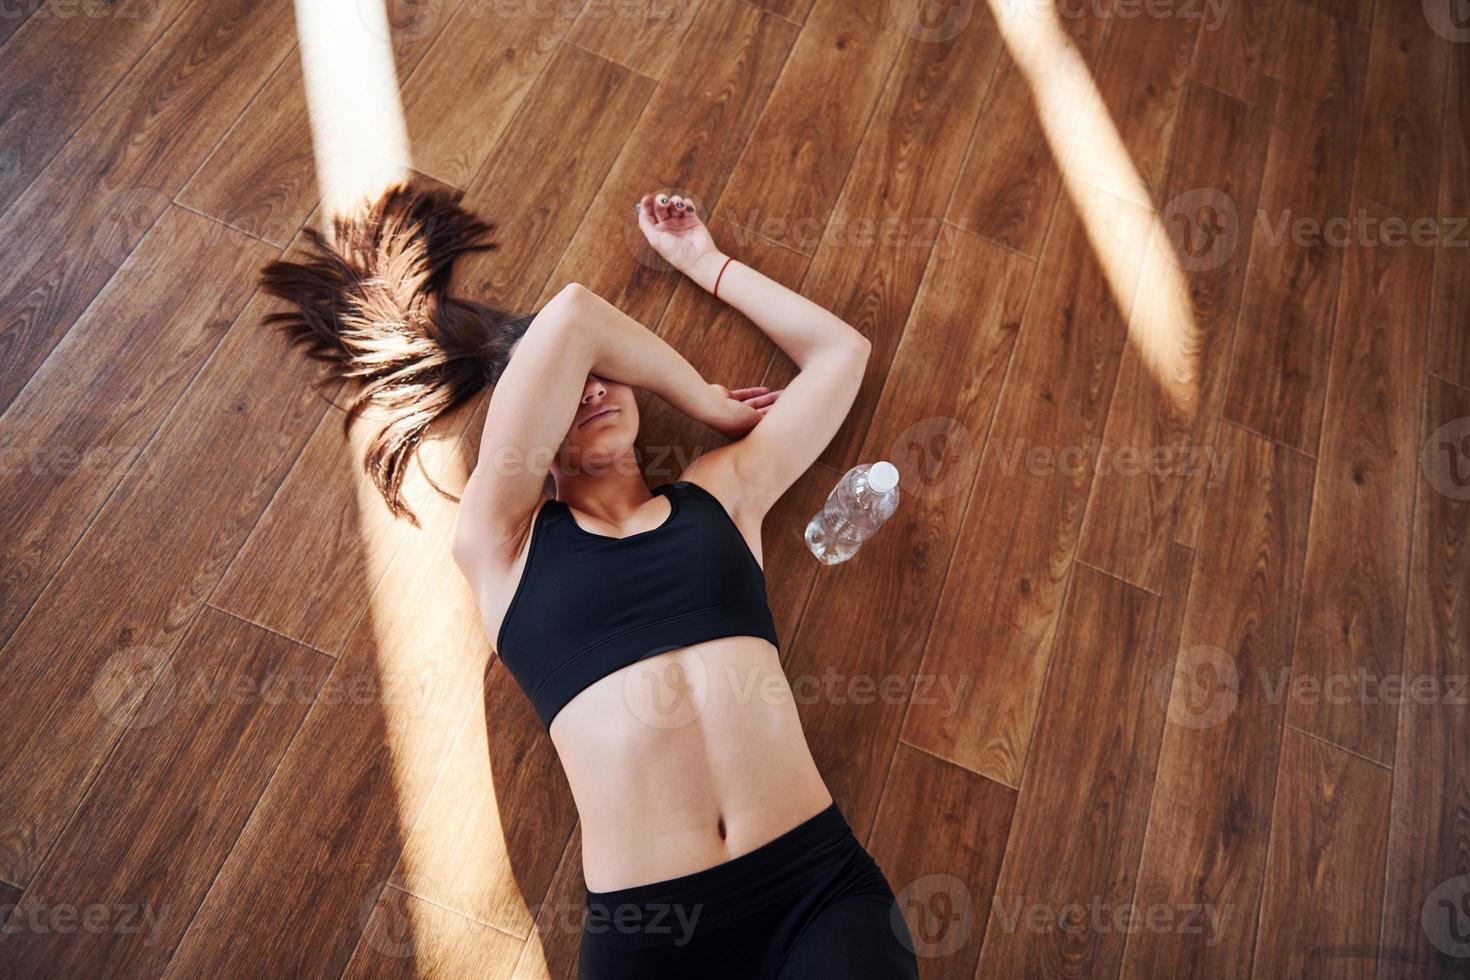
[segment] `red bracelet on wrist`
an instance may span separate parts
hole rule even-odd
[[[716,298],[718,297],[718,287],[726,267],[727,267],[733,257],[728,256],[722,266],[720,271],[717,275],[712,291],[712,295]]]

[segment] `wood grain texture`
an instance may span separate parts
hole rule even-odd
[[[974,678],[955,711],[941,713],[914,706],[904,724],[905,741],[1014,788],[1019,784],[1094,469],[1095,442],[1101,434],[1125,338],[1128,307],[1118,308],[1083,218],[1067,201],[1060,208],[1036,273],[1036,281],[988,439],[983,428],[967,428],[972,446],[983,448],[975,490],[956,537],[955,552],[967,558],[951,564],[924,656],[923,673]],[[1099,252],[1142,257],[1149,225],[1146,211],[1082,185]],[[1138,274],[1134,271],[1117,285],[1119,294],[1130,296]]]
[[[9,976],[155,976],[160,973],[316,695],[331,663],[326,657],[208,607],[198,616],[178,651],[129,718],[117,718],[121,742],[69,826],[68,833],[27,890],[18,915],[41,926],[0,935],[0,966]],[[44,927],[56,909],[75,908],[98,924],[75,929]]]
[[[796,38],[797,28],[788,21],[740,4],[706,3],[691,26],[665,79],[649,102],[568,248],[564,251],[536,305],[544,302],[569,281],[580,281],[644,324],[657,324],[678,281],[678,275],[649,248],[638,227],[632,205],[653,189],[689,195],[708,220]]]
[[[1209,480],[1218,478],[1212,440],[1223,399],[1229,348],[1249,258],[1250,240],[1269,132],[1270,107],[1259,110],[1193,82],[1181,111],[1171,172],[1160,196],[1169,202],[1149,242],[1150,250],[1129,327],[1130,333],[1101,444],[1102,460],[1091,496],[1078,550],[1079,559],[1155,593],[1161,593],[1176,528],[1193,516],[1184,512]]]
[[[1001,58],[976,127],[972,143],[946,214],[951,222],[1023,254],[1038,258],[1062,187],[1058,158],[1074,140],[1086,103],[1080,96],[1086,81],[1073,69],[1094,69],[1112,20],[1090,4],[1072,8],[1055,33],[1035,34],[1026,31],[1007,41],[1007,53]],[[1022,41],[1037,45],[1036,66],[1018,59],[1014,45]],[[1020,27],[1034,27],[1034,21],[1020,15]],[[1058,97],[1038,98],[1038,92],[1058,91]]]
[[[7,405],[162,213],[172,197],[290,49],[292,38],[289,0],[224,0],[201,7],[199,16],[186,18],[149,50],[0,219],[0,242],[5,243],[0,270],[0,409]]]
[[[1361,113],[1362,81],[1366,65],[1367,35],[1297,0],[1292,0],[1280,56],[1272,72],[1280,81],[1259,211],[1254,230],[1243,304],[1233,348],[1224,417],[1311,455],[1316,455],[1321,430],[1334,314],[1350,211],[1353,148]]]
[[[1271,822],[1272,830],[1253,965],[1255,976],[1296,976],[1373,977],[1377,969],[1391,775],[1388,770],[1288,727],[1284,732]]]
[[[814,253],[890,70],[906,40],[885,4],[853,4],[843,0],[817,0],[790,52],[789,61],[729,179],[729,185],[715,214],[809,256]],[[773,174],[782,174],[780,183],[770,180]]]
[[[978,686],[973,659],[958,658],[920,670],[920,657],[956,539],[962,506],[980,461],[973,450],[992,413],[1026,300],[1032,262],[958,230],[945,227],[940,247],[954,257],[931,265],[865,442],[863,459],[890,458],[904,475],[900,506],[883,530],[850,562],[820,570],[799,629],[783,660],[790,677],[812,679],[834,673],[841,679],[835,694],[799,706],[819,769],[856,833],[866,836],[876,812],[883,780],[909,695],[923,683],[930,694],[949,704]],[[867,697],[858,683],[904,694]],[[963,318],[967,328],[957,336],[950,326]]]
[[[1310,510],[1313,464],[1306,458],[1228,424],[1220,427],[1220,449],[1229,459],[1222,484],[1207,493],[1207,512],[1182,630],[1172,669],[1156,678],[1153,694],[1165,703],[1167,720],[1134,901],[1141,908],[1196,908],[1202,911],[1200,930],[1135,933],[1128,938],[1122,976],[1249,976],[1285,706],[1280,695],[1289,670]]]
[[[413,155],[413,169],[456,187],[465,187],[490,154],[573,23],[584,0],[543,4],[488,4],[466,0],[444,26],[440,38],[420,62],[402,91],[402,105]]]
[[[1372,27],[1361,136],[1358,141],[1355,194],[1415,220],[1435,216],[1438,202],[1441,116],[1450,43],[1431,29],[1422,5],[1385,2],[1377,4]]]
[[[1430,380],[1423,423],[1425,464],[1419,476],[1404,671],[1408,683],[1399,713],[1399,751],[1395,758],[1382,943],[1386,955],[1379,978],[1462,977],[1465,959],[1463,899],[1470,874],[1470,712],[1465,691],[1470,672],[1470,492],[1449,477],[1457,465],[1463,480],[1467,446],[1453,437],[1470,427],[1470,393],[1438,380]]]
[[[636,124],[656,86],[649,79],[595,55],[562,44],[529,93],[522,109],[508,126],[501,144],[505,152],[495,152],[466,187],[463,205],[496,223],[496,250],[466,255],[456,266],[454,288],[458,292],[495,307],[519,313],[531,312],[556,264],[586,216],[586,212]],[[567,132],[578,133],[577,140],[567,139]]]
[[[901,743],[897,746],[868,847],[893,889],[926,978],[973,978],[1011,825],[1016,796],[1015,791]]]
[[[587,0],[567,36],[568,43],[599,55],[653,79],[660,79],[670,66],[686,32],[702,4],[720,0]]]
[[[1291,0],[1233,0],[1227,3],[1206,8],[1195,54],[1193,77],[1212,88],[1246,102],[1257,102],[1271,65],[1276,63],[1278,46],[1281,42],[1282,22]]]
[[[313,369],[277,339],[262,335],[257,326],[266,302],[257,294],[169,415],[9,641],[0,660],[0,684],[26,711],[0,712],[0,735],[9,749],[0,765],[0,815],[0,876],[17,883],[28,882],[119,734],[99,709],[93,686],[101,670],[132,671],[141,679],[160,670],[264,508],[322,414],[324,402],[308,388]],[[140,691],[129,688],[106,700],[108,711],[127,715]],[[48,656],[18,655],[43,649]]]
[[[0,496],[7,501],[0,532],[0,643],[9,637],[193,377],[215,349],[250,296],[253,269],[276,255],[273,250],[180,208],[170,207],[0,419]],[[139,305],[138,295],[151,295],[153,307]]]
[[[927,264],[950,261],[952,256],[936,250],[944,240],[940,227],[984,92],[1000,52],[1000,39],[990,24],[978,19],[947,41],[908,41],[901,50],[851,168],[849,180],[826,225],[802,288],[803,294],[839,315],[872,343],[862,386],[842,426],[822,454],[822,460],[842,472],[859,462],[856,458]],[[771,387],[783,385],[795,372],[779,374]],[[783,358],[776,368],[791,367]]]
[[[578,962],[581,927],[585,910],[586,887],[582,872],[580,834],[574,831],[562,856],[546,899],[537,910],[535,931],[526,941],[516,964],[513,980],[577,980]]]
[[[1134,880],[1164,719],[1163,708],[1150,689],[1160,668],[1166,668],[1177,636],[1177,618],[1162,615],[1158,598],[1081,564],[1074,573],[1036,733],[1033,757],[1021,786],[1005,860],[996,889],[978,969],[978,976],[1104,976],[1117,974],[1125,935],[1111,925],[1133,899]],[[1189,552],[1178,548],[1186,580]],[[1076,737],[1079,726],[1093,734],[1084,740]],[[1155,633],[1171,634],[1169,643]]]
[[[1383,688],[1400,676],[1414,498],[1414,475],[1421,439],[1419,426],[1432,256],[1428,248],[1371,239],[1349,247],[1339,300],[1325,427],[1318,467],[1304,588],[1314,601],[1302,605],[1292,680],[1309,687],[1289,703],[1288,723],[1385,765],[1393,764],[1398,705]],[[1361,200],[1354,207],[1387,232],[1390,213]]]
[[[335,975],[346,966],[365,927],[364,905],[372,903],[385,887],[412,888],[417,870],[395,871],[404,843],[448,755],[457,727],[483,695],[482,681],[491,651],[469,587],[458,573],[449,551],[454,504],[428,498],[419,513],[425,528],[410,534],[376,590],[369,615],[362,618],[331,676],[328,690],[306,720],[177,950],[165,976],[186,977],[224,973],[243,958],[269,974]],[[461,465],[449,486],[462,486],[467,473]],[[301,874],[302,868],[331,869],[328,873]],[[415,932],[415,942],[431,943],[432,937]],[[541,846],[556,851],[561,842],[546,840]]]
[[[1470,319],[1470,60],[1458,55],[1449,59],[1444,115],[1439,211],[1442,222],[1435,257],[1435,283],[1431,314],[1429,369],[1434,375],[1470,388],[1470,331],[1464,326]]]
[[[0,103],[7,107],[0,121],[0,143],[5,149],[0,158],[0,213],[8,208],[140,57],[193,4],[195,0],[168,0],[155,3],[113,7],[98,5],[69,10],[57,4],[41,16],[28,19],[0,50]],[[0,24],[13,24],[19,11],[9,5],[0,15]]]
[[[474,977],[489,980],[505,980],[510,977],[521,943],[517,938],[416,897],[390,885],[382,891],[372,909],[361,940],[342,976],[351,980],[436,977]]]
[[[279,247],[286,247],[309,217],[321,196],[302,63],[299,52],[285,59],[177,196],[177,202]],[[426,0],[409,4],[388,4],[397,77],[408,80],[462,0]],[[411,167],[412,160],[398,162]]]

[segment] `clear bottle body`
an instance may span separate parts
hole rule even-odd
[[[896,510],[900,493],[896,486],[884,493],[880,493],[868,485],[868,476],[873,464],[859,464],[846,473],[829,496],[824,506],[808,523],[805,534],[807,545],[814,555],[825,564],[836,564],[851,558],[860,548]]]

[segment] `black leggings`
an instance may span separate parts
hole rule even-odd
[[[765,980],[918,980],[912,940],[881,870],[855,837],[835,804],[765,845],[722,864],[686,876],[612,892],[588,893],[579,962],[579,980]]]

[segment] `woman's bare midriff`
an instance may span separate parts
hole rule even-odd
[[[622,668],[585,689],[556,715],[549,731],[567,775],[581,819],[583,869],[588,889],[601,892],[669,879],[709,868],[755,849],[825,809],[832,802],[802,732],[795,702],[773,645],[756,637],[727,637],[665,653]]]

